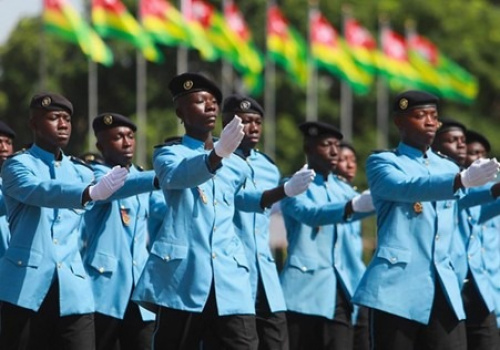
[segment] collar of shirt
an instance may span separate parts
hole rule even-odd
[[[194,150],[207,151],[211,151],[205,149],[205,144],[204,142],[186,135],[185,134],[182,138],[182,144],[187,147]],[[216,137],[215,139],[214,137],[214,144],[217,140]]]
[[[35,144],[34,144],[30,147],[29,151],[30,153],[40,159],[45,163],[50,164],[55,161],[62,161],[65,157],[64,153],[63,153],[61,149],[61,159],[57,160],[56,158],[55,160],[55,155],[52,153],[44,150]]]
[[[432,151],[430,147],[426,150],[428,151],[424,153],[422,151],[418,149],[408,145],[402,142],[400,142],[398,146],[397,151],[398,153],[406,155],[412,158],[427,158],[428,156]]]

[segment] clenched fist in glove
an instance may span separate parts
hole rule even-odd
[[[313,180],[315,176],[315,171],[311,169],[308,169],[306,164],[298,171],[287,181],[285,182],[284,187],[284,192],[288,197],[292,197],[302,193],[307,189],[309,185]]]
[[[374,210],[375,210],[375,208],[373,204],[372,198],[370,190],[365,190],[360,194],[354,197],[351,201],[352,208],[354,212],[363,213],[370,212]]]
[[[219,140],[215,143],[214,150],[217,156],[224,158],[228,157],[236,150],[244,136],[243,126],[241,118],[235,116],[231,122],[226,125],[222,131]]]
[[[462,184],[465,188],[481,186],[495,179],[498,173],[499,169],[499,164],[495,158],[491,159],[478,159],[471,164],[467,169],[463,170],[460,174]]]
[[[114,166],[112,170],[102,177],[96,184],[89,187],[89,195],[92,200],[105,200],[110,196],[117,190],[123,186],[126,177],[128,173],[127,168],[119,166]]]

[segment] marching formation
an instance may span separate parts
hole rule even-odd
[[[255,99],[235,93],[224,98],[216,83],[197,73],[184,73],[174,77],[168,86],[185,135],[168,138],[154,150],[152,171],[133,164],[137,127],[129,118],[113,111],[99,114],[92,122],[99,154],[72,156],[63,152],[71,137],[73,105],[66,97],[55,93],[38,93],[31,98],[29,124],[34,139],[30,147],[14,153],[13,140],[17,133],[1,121],[0,126],[1,197],[0,210],[0,349],[123,350],[172,349],[249,349],[290,350],[313,349],[353,350],[500,349],[500,183],[495,182],[500,164],[488,155],[492,148],[487,139],[457,121],[438,118],[438,98],[424,91],[405,91],[394,98],[392,113],[401,140],[395,149],[374,152],[365,162],[369,188],[359,192],[351,183],[357,175],[357,152],[334,125],[318,121],[299,124],[306,163],[292,175],[284,178],[271,158],[256,149],[261,137],[265,112]],[[269,244],[271,207],[282,211],[288,243],[284,266],[279,271]],[[368,267],[363,264],[362,219],[376,215],[378,242]],[[221,114],[223,128],[219,138],[212,134]]]

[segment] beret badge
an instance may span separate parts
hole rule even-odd
[[[317,127],[310,127],[308,131],[309,136],[317,136],[319,133],[319,131]]]
[[[399,106],[401,110],[406,110],[408,107],[408,100],[405,98],[401,98],[399,102]]]
[[[103,117],[103,121],[105,125],[111,125],[113,122],[113,116],[109,115],[106,115]]]
[[[191,80],[186,80],[183,84],[184,91],[185,90],[190,90],[193,86],[193,81]]]
[[[50,105],[52,101],[50,97],[48,96],[47,96],[42,99],[41,103],[43,107],[46,107]]]
[[[250,109],[251,105],[251,103],[249,101],[245,100],[241,102],[240,105],[241,110],[245,111],[246,110]]]

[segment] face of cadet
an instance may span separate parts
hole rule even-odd
[[[262,130],[262,116],[258,114],[254,113],[238,113],[238,116],[242,119],[242,123],[244,126],[244,131],[245,135],[241,143],[241,147],[245,149],[250,149],[255,148],[259,141],[261,136]]]
[[[113,166],[117,165],[126,166],[130,165],[134,156],[135,146],[135,134],[133,130],[126,126],[119,126],[110,129],[106,129],[99,132],[97,146],[101,152],[106,163]]]
[[[329,135],[316,137],[308,141],[306,148],[306,150],[309,167],[313,169],[317,172],[325,176],[334,171],[338,163],[339,140],[336,137]]]
[[[433,146],[434,150],[439,151],[445,155],[451,158],[461,165],[465,164],[467,153],[466,137],[462,129],[456,128],[441,133],[437,135]]]
[[[5,161],[7,157],[13,153],[13,144],[12,140],[9,136],[0,134],[0,166]]]
[[[191,136],[202,136],[214,130],[216,124],[216,120],[219,113],[219,106],[215,97],[210,92],[204,91],[200,91],[187,94],[178,98],[176,102],[176,112],[179,118],[183,121],[187,134]]]
[[[421,107],[416,107],[405,114],[396,116],[395,121],[396,125],[400,131],[401,139],[403,142],[411,146],[424,151],[432,144],[438,127],[438,114],[436,106],[423,106]]]
[[[487,157],[487,153],[486,149],[482,143],[478,142],[472,142],[468,144],[467,145],[467,154],[465,164],[466,168],[467,167],[475,161],[475,160]]]
[[[65,111],[46,111],[33,116],[30,121],[30,126],[34,133],[36,144],[43,149],[51,152],[53,151],[57,151],[61,148],[63,148],[68,144],[71,134],[72,129],[71,122],[71,117],[69,113]]]
[[[355,154],[350,148],[346,147],[339,147],[339,159],[336,168],[336,173],[341,176],[345,178],[350,182],[352,182],[356,175],[357,171],[357,159]]]

